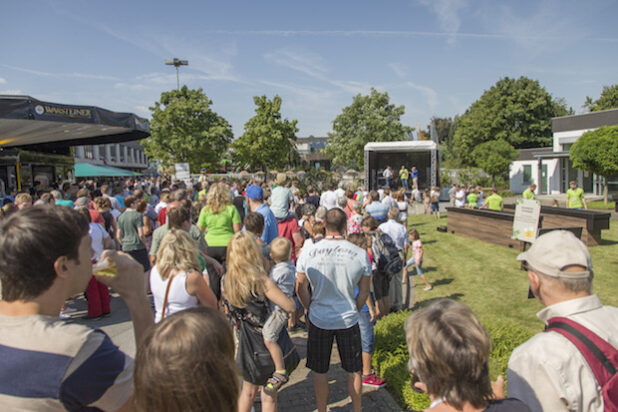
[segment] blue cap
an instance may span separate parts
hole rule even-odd
[[[260,186],[254,185],[249,185],[246,189],[246,196],[251,199],[256,200],[262,201],[264,198],[263,190]]]

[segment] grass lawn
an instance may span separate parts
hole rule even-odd
[[[534,315],[543,307],[536,299],[527,299],[528,283],[527,276],[515,259],[519,251],[447,233],[438,232],[436,228],[447,223],[445,216],[437,222],[431,215],[413,216],[409,218],[409,227],[415,227],[419,232],[425,249],[423,269],[429,281],[435,287],[430,291],[423,291],[423,281],[416,279],[416,309],[442,298],[450,298],[468,305],[482,321],[491,339],[490,375],[493,380],[500,374],[505,376],[509,357],[513,349],[533,335],[542,331],[545,325]],[[376,349],[374,353],[374,365],[388,384],[388,389],[406,410],[423,410],[429,406],[428,396],[414,394],[410,388],[410,374],[407,368],[408,356],[402,324],[411,312],[406,311],[387,315],[376,324]],[[610,229],[602,232],[603,245],[590,248],[595,275],[593,290],[605,305],[618,306],[618,225],[612,220]]]
[[[598,200],[596,201],[591,201],[587,202],[589,209],[602,210],[615,210],[615,202],[613,201],[606,204],[605,204],[603,200]]]
[[[519,251],[477,240],[437,231],[435,227],[446,224],[446,217],[441,218],[438,223],[433,217],[425,215],[413,216],[409,220],[409,227],[415,227],[419,232],[425,249],[424,270],[429,281],[434,285],[434,289],[426,292],[422,290],[422,281],[417,278],[417,304],[423,305],[438,298],[449,297],[464,303],[471,307],[481,320],[508,320],[516,323],[535,333],[543,330],[543,324],[534,315],[543,307],[535,299],[527,299],[527,274],[520,269],[520,264],[515,259]],[[604,304],[618,306],[618,224],[611,220],[611,229],[602,232],[603,245],[590,248],[595,275],[593,286],[593,293],[597,293]]]

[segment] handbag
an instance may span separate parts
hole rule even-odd
[[[251,325],[249,321],[237,318],[238,338],[238,347],[236,359],[237,364],[242,373],[244,380],[255,385],[264,385],[275,371],[275,366],[270,354],[265,346],[261,328],[256,327]],[[284,356],[285,365],[288,376],[295,370],[300,362],[300,357],[286,329],[283,329],[280,334],[278,342]]]

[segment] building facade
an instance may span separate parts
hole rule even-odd
[[[570,181],[575,181],[586,193],[601,194],[603,190],[603,178],[592,173],[574,168],[569,157],[570,148],[585,132],[593,130],[603,126],[618,126],[618,109],[611,109],[602,111],[552,118],[553,143],[551,148],[522,149],[518,159],[511,164],[510,171],[510,190],[515,193],[521,193],[532,183],[538,184],[538,194],[559,194],[564,193],[568,190]],[[607,180],[610,193],[618,193],[618,175]]]
[[[329,170],[332,164],[331,160],[324,152],[328,142],[329,137],[319,137],[309,136],[309,137],[296,138],[296,146],[299,156],[304,161],[311,167],[322,168]]]
[[[116,167],[137,171],[142,171],[148,168],[148,159],[141,144],[137,141],[131,141],[122,143],[97,145],[77,146],[74,148],[75,154],[75,163],[88,163],[100,165]]]

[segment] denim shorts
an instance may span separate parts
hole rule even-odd
[[[418,264],[416,264],[416,263],[413,257],[409,259],[406,264],[406,268],[408,268],[411,266],[416,266],[416,269],[417,275],[421,275],[423,274],[422,267],[423,262],[422,258]]]
[[[359,324],[360,330],[361,340],[361,344],[362,352],[372,354],[374,350],[375,344],[374,323],[370,322],[371,316],[369,312],[360,312]]]

